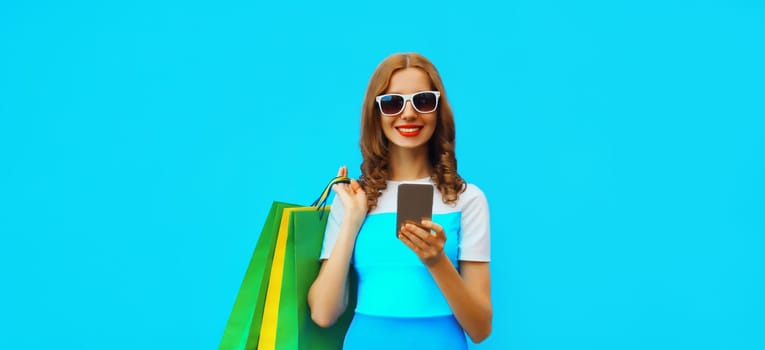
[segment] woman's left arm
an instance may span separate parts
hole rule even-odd
[[[490,275],[488,262],[478,262],[460,261],[461,276],[457,272],[451,261],[444,256],[433,266],[428,267],[431,273],[453,311],[458,321],[474,343],[478,343],[490,336],[492,323],[492,309],[490,297]]]
[[[399,238],[417,254],[426,266],[445,297],[453,312],[455,317],[474,343],[478,343],[484,340],[490,335],[492,326],[492,310],[490,294],[490,271],[488,262],[460,261],[460,274],[444,253],[443,248],[446,236],[442,227],[434,222],[424,220],[422,224],[423,228],[410,224],[405,225],[400,234]]]

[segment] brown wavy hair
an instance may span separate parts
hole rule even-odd
[[[466,184],[457,171],[457,162],[455,154],[455,128],[453,115],[442,80],[435,66],[425,57],[416,53],[393,54],[381,62],[374,72],[370,80],[363,103],[361,117],[361,132],[360,147],[363,159],[361,166],[362,175],[359,181],[366,193],[369,210],[375,208],[382,190],[386,188],[389,175],[389,155],[388,140],[383,133],[380,112],[376,104],[375,98],[386,91],[389,85],[391,76],[398,70],[413,67],[420,68],[429,75],[432,89],[440,92],[435,131],[428,143],[429,159],[432,170],[431,177],[442,196],[444,203],[453,204],[458,200],[459,194],[465,190]]]

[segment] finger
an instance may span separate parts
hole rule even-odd
[[[428,242],[429,240],[433,238],[433,236],[430,231],[427,227],[423,227],[418,224],[412,223],[407,223],[406,228],[411,232],[424,241]]]
[[[403,226],[404,227],[401,232],[404,235],[415,245],[422,250],[428,249],[430,246],[430,244],[425,237],[425,235],[417,234],[419,233],[414,232],[414,228],[416,228],[416,226],[409,224]]]
[[[402,241],[403,241],[417,254],[420,259],[426,259],[430,257],[434,256],[440,253],[441,249],[439,247],[429,244],[418,237],[414,236],[410,233],[404,233],[402,232],[400,237]]]
[[[424,219],[421,221],[421,225],[428,229],[435,231],[443,231],[443,227],[437,223],[432,221],[428,219]]]
[[[341,169],[342,173],[341,176],[347,177],[348,171],[347,166],[342,166]]]
[[[414,244],[410,238],[404,233],[399,233],[398,238],[413,251],[417,254],[419,255],[421,250],[418,246]]]
[[[442,229],[437,231],[436,232],[436,237],[442,241],[443,242],[445,242],[447,238],[444,230]]]
[[[423,226],[428,229],[432,232],[434,236],[438,237],[440,239],[446,240],[446,237],[445,232],[442,226],[435,222],[425,219],[421,221],[422,226]]]
[[[337,175],[338,177],[343,176],[344,176],[343,174],[344,170],[344,166],[341,166],[338,170]]]
[[[361,187],[359,183],[354,179],[351,179],[350,182],[351,189],[355,192],[362,188]]]
[[[426,245],[428,251],[435,249],[437,251],[441,251],[446,240],[446,236],[442,233],[440,234],[429,229],[420,227],[417,233],[420,238]]]
[[[340,197],[343,202],[350,200],[350,194],[348,193],[347,186],[341,183],[337,183],[332,186],[333,191],[337,194],[336,195]]]

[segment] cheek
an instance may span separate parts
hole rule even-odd
[[[389,140],[390,138],[395,136],[395,130],[392,126],[387,124],[383,124],[382,127],[382,135],[385,140]]]
[[[427,137],[428,139],[432,139],[435,133],[435,125],[434,125],[430,128],[429,129]]]
[[[433,116],[433,117],[426,121],[429,128],[431,131],[431,133],[435,131],[437,122],[437,120],[435,116]]]
[[[381,128],[384,134],[387,135],[393,131],[395,129],[392,127],[393,126],[386,123],[381,125]]]

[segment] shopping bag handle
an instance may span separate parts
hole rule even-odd
[[[321,217],[323,215],[323,210],[325,209],[331,188],[334,184],[341,183],[346,183],[346,184],[350,183],[350,178],[346,176],[337,176],[331,180],[325,187],[323,191],[319,197],[310,205],[315,206],[317,210],[322,211]]]

